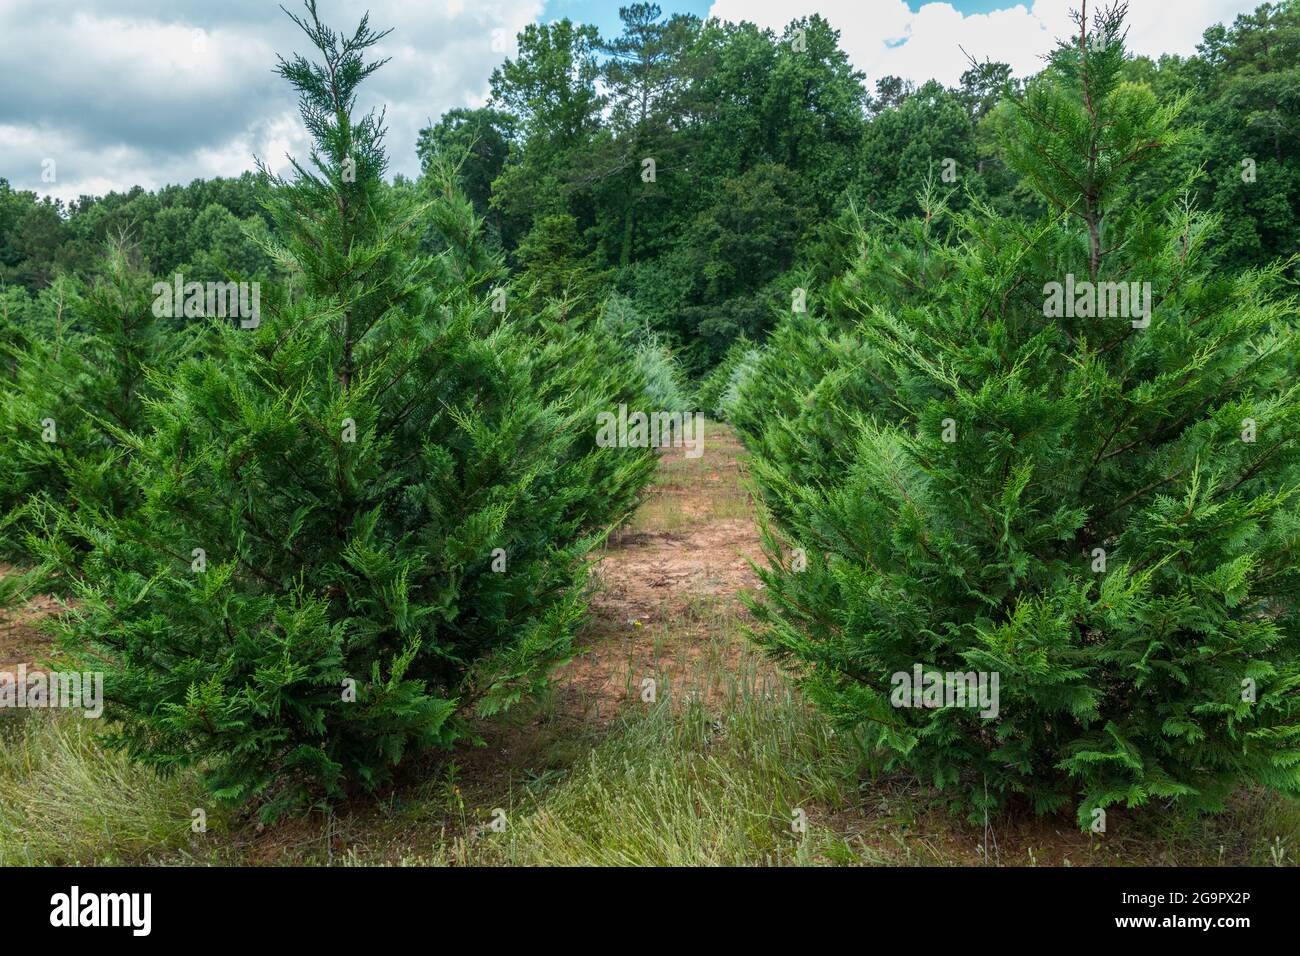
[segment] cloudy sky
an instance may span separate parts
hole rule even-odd
[[[272,0],[0,0],[0,175],[17,187],[67,199],[140,185],[150,188],[251,169],[256,155],[282,169],[286,153],[304,153],[305,139],[288,85],[272,73],[277,54],[303,50],[305,40]],[[615,31],[618,0],[318,0],[323,20],[349,29],[367,8],[374,26],[396,28],[380,52],[393,60],[365,86],[369,104],[386,105],[393,171],[414,174],[416,132],[449,108],[484,104],[493,65],[514,51],[514,36],[526,23],[568,17]],[[778,29],[794,17],[818,12],[842,32],[842,45],[870,82],[885,73],[955,83],[964,63],[958,44],[975,57],[1007,61],[1022,75],[1037,70],[1039,59],[1067,29],[1067,13],[1079,0],[947,0],[659,0],[665,9],[753,22]],[[1141,53],[1191,53],[1205,27],[1253,8],[1257,0],[1131,0],[1130,45]]]

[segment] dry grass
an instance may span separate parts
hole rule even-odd
[[[622,532],[622,538],[641,532],[661,533],[681,531],[714,522],[734,520],[747,523],[753,518],[753,504],[749,496],[741,487],[744,451],[734,433],[725,426],[711,421],[705,423],[703,450],[697,458],[686,457],[686,449],[672,448],[661,452],[659,470],[651,487],[649,497]],[[621,539],[617,534],[613,542],[617,546]]]

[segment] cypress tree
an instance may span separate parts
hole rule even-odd
[[[408,752],[474,738],[471,717],[498,711],[541,685],[549,668],[565,658],[585,605],[588,552],[635,498],[648,473],[642,459],[596,455],[579,440],[591,431],[589,379],[574,379],[570,395],[544,394],[534,336],[493,306],[501,267],[471,206],[444,176],[413,190],[386,185],[382,114],[356,114],[357,87],[380,66],[366,52],[384,37],[364,19],[350,36],[324,26],[309,1],[305,17],[293,16],[321,57],[281,60],[279,71],[295,88],[314,148],[285,178],[272,177],[264,202],[277,227],[268,251],[293,280],[287,288],[265,290],[258,322],[210,322],[205,350],[170,373],[130,451],[143,503],[124,517],[77,496],[61,516],[59,535],[84,542],[90,552],[75,568],[77,605],[60,623],[61,640],[73,658],[106,670],[105,697],[121,728],[111,741],[159,767],[198,764],[218,798],[260,801],[263,818],[383,784]],[[437,255],[420,253],[427,230],[438,233]]]
[[[123,236],[109,243],[89,283],[63,275],[24,311],[8,342],[0,342],[0,362],[9,370],[0,405],[0,556],[28,566],[35,560],[33,536],[49,517],[45,506],[66,504],[70,494],[97,501],[100,508],[121,515],[138,501],[126,462],[128,438],[143,427],[145,406],[153,394],[151,369],[176,363],[192,345],[192,337],[175,319],[156,313],[152,279],[134,262],[132,245]]]
[[[780,395],[757,373],[742,390],[740,415],[756,453],[755,478],[778,524],[765,531],[770,558],[756,639],[791,668],[811,698],[856,736],[881,768],[911,771],[977,816],[1022,801],[1042,813],[1073,809],[1082,825],[1094,827],[1106,807],[1160,800],[1199,810],[1220,809],[1233,787],[1253,784],[1300,796],[1300,627],[1295,600],[1300,583],[1300,389],[1289,372],[1297,353],[1296,302],[1278,293],[1283,264],[1222,275],[1209,264],[1219,222],[1184,203],[1182,183],[1149,204],[1134,203],[1125,185],[1136,170],[1178,142],[1179,101],[1162,102],[1144,85],[1124,82],[1123,6],[1078,16],[1078,36],[1061,48],[1013,111],[1005,154],[1048,209],[1038,222],[1017,223],[976,202],[946,230],[912,237],[910,256],[883,256],[852,271],[839,291],[859,353],[799,359],[831,364]],[[1000,697],[991,715],[942,695],[919,700],[909,688],[917,667],[924,673],[998,675]],[[920,257],[928,280],[891,293],[900,268]],[[812,415],[832,422],[838,445],[804,438]]]

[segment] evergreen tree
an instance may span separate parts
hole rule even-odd
[[[455,162],[462,188],[473,203],[476,213],[486,218],[501,241],[514,245],[517,237],[506,234],[505,222],[498,210],[490,210],[492,185],[503,170],[508,157],[516,123],[513,115],[486,108],[476,109],[453,109],[444,114],[435,125],[420,130],[417,142],[417,153],[423,166],[427,167],[439,157]]]
[[[205,352],[175,369],[147,411],[147,429],[132,441],[131,467],[145,499],[138,510],[120,517],[76,493],[60,517],[59,538],[86,542],[90,555],[66,571],[77,578],[76,608],[58,623],[63,644],[73,658],[104,669],[108,711],[122,722],[112,742],[160,768],[197,764],[219,799],[260,801],[263,817],[382,784],[407,752],[473,737],[470,716],[497,711],[539,686],[549,667],[564,658],[585,605],[586,554],[635,497],[647,471],[638,459],[584,451],[578,438],[594,431],[589,394],[544,397],[532,338],[493,307],[501,264],[482,234],[482,221],[446,177],[428,183],[423,197],[384,185],[383,118],[354,112],[358,86],[382,64],[365,58],[382,36],[364,18],[351,37],[325,27],[310,0],[305,17],[294,17],[322,58],[281,60],[279,71],[295,88],[314,149],[287,179],[274,179],[264,201],[277,227],[270,253],[295,279],[292,296],[268,289],[258,323],[213,323]],[[422,256],[418,244],[427,227],[441,235],[441,253]]]
[[[90,284],[63,275],[15,317],[21,322],[8,342],[0,344],[0,362],[11,377],[0,399],[0,556],[28,565],[34,560],[29,536],[40,523],[44,505],[64,502],[72,490],[113,514],[122,514],[138,501],[125,462],[130,438],[143,428],[145,406],[154,393],[149,370],[177,362],[190,346],[191,335],[174,319],[156,312],[152,280],[133,262],[133,249],[124,238],[109,246]]]
[[[1017,118],[1005,153],[1049,211],[1037,223],[1009,220],[978,204],[957,218],[955,236],[936,233],[913,244],[942,279],[894,296],[866,284],[857,294],[860,317],[852,331],[875,363],[836,361],[778,404],[757,374],[741,393],[750,432],[759,432],[754,473],[781,529],[769,528],[758,641],[794,668],[807,693],[888,768],[911,770],[980,814],[1022,799],[1040,813],[1073,808],[1085,827],[1106,807],[1162,801],[1218,810],[1233,787],[1255,783],[1300,796],[1300,626],[1296,598],[1300,584],[1300,389],[1288,372],[1297,350],[1296,303],[1276,293],[1283,265],[1223,274],[1213,271],[1210,250],[1219,223],[1182,203],[1175,188],[1148,205],[1127,204],[1122,186],[1135,168],[1178,143],[1180,100],[1162,102],[1144,85],[1124,82],[1123,7],[1078,21],[1079,32],[1013,107]],[[998,675],[1001,690],[993,715],[944,696],[916,701],[904,690],[918,666],[925,673]],[[807,440],[797,409],[806,402],[841,425],[839,450]],[[834,378],[861,380],[857,390],[834,385]],[[790,458],[807,456],[793,477]]]
[[[0,380],[8,384],[16,378],[21,357],[30,344],[35,306],[31,295],[21,286],[0,286]]]

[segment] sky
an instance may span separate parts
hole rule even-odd
[[[250,170],[259,156],[274,170],[285,169],[288,154],[305,155],[307,142],[289,85],[273,73],[277,53],[305,52],[305,39],[272,0],[0,0],[0,175],[15,187],[67,199],[140,185],[150,188]],[[367,8],[374,27],[395,29],[379,50],[392,60],[363,87],[362,107],[385,106],[391,171],[411,175],[419,171],[414,148],[418,131],[452,107],[484,105],[493,66],[515,52],[514,36],[527,24],[565,18],[596,24],[606,36],[616,32],[618,3],[601,0],[318,0],[323,20],[350,29]],[[793,18],[818,12],[841,32],[841,44],[869,84],[885,74],[955,84],[965,64],[962,48],[976,58],[1008,61],[1020,76],[1037,71],[1041,58],[1068,29],[1068,12],[1079,0],[701,0],[659,0],[665,11],[750,21],[778,31]],[[1258,0],[1130,0],[1130,46],[1138,52],[1191,54],[1205,27],[1254,8]]]

